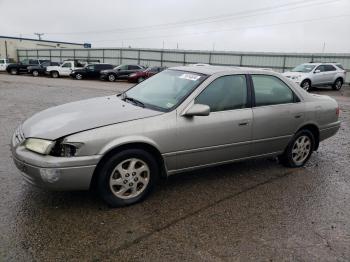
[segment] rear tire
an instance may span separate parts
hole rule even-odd
[[[309,80],[304,80],[300,85],[305,91],[309,92],[311,89],[311,81]]]
[[[32,75],[35,77],[39,76],[39,72],[37,70],[33,70],[35,71],[32,71]]]
[[[82,80],[83,78],[82,74],[79,74],[79,73],[75,75],[75,78],[78,80]]]
[[[341,78],[337,78],[332,86],[332,89],[335,90],[339,91],[342,87],[343,83],[343,80]]]
[[[51,77],[54,78],[58,78],[59,77],[59,73],[56,71],[54,71],[50,73]]]
[[[18,73],[18,69],[17,68],[14,68],[10,69],[10,74],[13,75],[17,75]]]
[[[127,149],[114,155],[105,161],[98,172],[97,185],[97,189],[99,194],[110,207],[120,207],[134,204],[143,200],[151,192],[159,177],[159,169],[157,162],[151,154],[141,149]]]
[[[280,163],[285,166],[294,168],[296,167],[300,167],[304,166],[311,156],[313,151],[315,147],[315,140],[314,136],[312,132],[306,129],[302,129],[296,133],[281,156],[279,156]]]

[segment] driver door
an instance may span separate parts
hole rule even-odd
[[[207,116],[196,116],[188,117],[179,115],[177,121],[177,139],[176,144],[178,145],[177,160],[177,170],[185,170],[194,167],[211,164],[228,162],[235,159],[246,158],[251,155],[251,141],[252,131],[251,127],[252,121],[252,110],[248,103],[248,98],[247,81],[245,75],[228,75],[217,78],[213,81],[197,96],[193,102],[199,104],[204,104],[210,106],[210,114]]]
[[[69,76],[72,71],[72,66],[70,62],[65,62],[67,63],[63,63],[61,67],[61,69],[59,73],[60,75],[65,76]]]
[[[326,78],[327,78],[325,70],[325,66],[324,65],[320,65],[315,69],[313,73],[314,75],[312,81],[313,84],[316,85],[321,85],[325,83],[326,83]]]

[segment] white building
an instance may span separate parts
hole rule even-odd
[[[12,58],[18,61],[17,53],[17,49],[52,49],[59,48],[57,49],[72,48],[84,48],[84,44],[55,41],[46,40],[42,40],[26,38],[14,37],[4,36],[0,36],[0,58]]]

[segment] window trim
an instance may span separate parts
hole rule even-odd
[[[251,107],[254,108],[266,107],[275,106],[285,105],[292,104],[300,103],[301,101],[301,99],[300,98],[288,84],[278,77],[273,75],[265,74],[250,74],[248,75],[251,88]],[[292,93],[293,95],[293,102],[285,103],[274,104],[258,106],[256,104],[255,94],[255,90],[253,80],[253,76],[267,76],[276,78],[286,85]]]
[[[246,92],[247,90],[246,97],[246,103],[244,108],[240,108],[232,109],[217,111],[210,111],[210,114],[215,113],[226,112],[230,111],[247,109],[252,107],[251,93],[251,89],[250,82],[248,79],[248,74],[244,74],[232,74],[222,75],[214,79],[209,83],[206,86],[196,97],[192,100],[195,105],[197,97],[201,95],[212,83],[220,78],[230,76],[244,76],[246,81]]]

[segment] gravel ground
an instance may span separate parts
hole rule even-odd
[[[40,110],[71,101],[117,93],[128,88],[129,84],[123,82],[111,83],[96,81],[79,81],[67,79],[34,78],[29,76],[12,76],[0,74],[0,228],[0,261],[108,261],[112,260],[131,261],[350,261],[350,255],[350,113],[350,88],[346,87],[340,92],[325,90],[315,92],[332,96],[337,99],[341,107],[342,127],[338,134],[322,143],[318,151],[314,153],[306,167],[297,169],[288,169],[271,160],[257,160],[210,168],[171,177],[166,181],[144,202],[127,208],[110,209],[96,196],[89,192],[48,192],[26,184],[13,164],[8,144],[15,127],[25,119]]]

